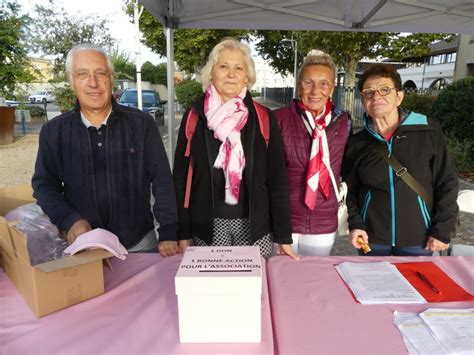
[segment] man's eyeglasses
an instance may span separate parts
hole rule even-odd
[[[308,90],[313,88],[316,86],[319,90],[324,91],[329,91],[332,85],[329,81],[325,80],[322,80],[317,82],[307,79],[309,80],[303,80],[301,81],[301,85],[304,90]]]
[[[98,70],[94,72],[84,71],[80,71],[74,74],[75,78],[80,81],[84,81],[88,80],[91,76],[94,76],[95,80],[100,81],[106,81],[110,79],[110,72],[105,70]]]
[[[382,86],[375,89],[369,88],[371,89],[366,89],[362,91],[361,92],[361,96],[365,99],[372,99],[377,91],[380,96],[386,96],[390,94],[393,89],[395,89],[394,87],[386,86]]]

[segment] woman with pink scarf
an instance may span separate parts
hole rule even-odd
[[[336,191],[339,187],[343,154],[351,129],[351,119],[349,114],[335,107],[331,100],[335,78],[335,66],[330,56],[320,50],[312,50],[304,59],[297,76],[297,97],[288,106],[274,111],[280,129],[288,171],[294,250],[297,254],[325,256],[329,255],[335,240],[338,223],[337,215],[339,206]]]
[[[272,254],[273,241],[279,245],[279,252],[297,258],[290,247],[292,243],[288,188],[284,156],[277,124],[269,109],[269,138],[267,143],[261,131],[256,109],[249,91],[256,80],[255,66],[248,46],[233,39],[225,39],[213,48],[208,61],[201,71],[201,79],[204,93],[184,115],[180,128],[175,155],[173,173],[178,206],[178,238],[200,246],[257,245],[265,258]],[[190,142],[190,157],[185,156],[187,146],[186,125],[191,108],[198,116],[195,131]],[[192,165],[192,181],[187,195],[187,180],[190,161]]]

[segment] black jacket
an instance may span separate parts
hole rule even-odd
[[[245,189],[248,194],[248,206],[250,225],[250,240],[251,244],[272,231],[274,241],[283,244],[292,244],[291,223],[289,205],[288,185],[284,157],[279,130],[272,113],[268,110],[270,118],[270,139],[267,147],[258,125],[258,119],[251,96],[248,92],[243,101],[250,111],[246,125],[246,138],[243,142],[246,162],[243,174],[242,184],[246,183]],[[214,196],[212,176],[213,170],[212,147],[215,139],[211,130],[207,128],[206,119],[203,112],[204,96],[193,105],[199,117],[191,145],[191,155],[193,156],[194,166],[189,209],[184,209],[184,198],[189,159],[184,156],[187,142],[185,131],[186,122],[189,110],[183,115],[180,128],[175,156],[173,172],[178,208],[178,239],[189,239],[196,236],[208,244],[212,243],[214,212]]]
[[[112,111],[107,122],[106,137],[106,150],[108,193],[110,199],[108,224],[104,225],[100,218],[97,205],[91,143],[88,130],[81,120],[79,106],[44,124],[41,130],[38,154],[32,184],[34,191],[34,196],[43,210],[60,230],[66,231],[80,218],[86,219],[93,228],[104,228],[116,234],[124,246],[128,248],[139,242],[154,226],[150,203],[150,184],[156,202],[153,207],[154,214],[160,225],[158,229],[160,240],[176,240],[176,226],[177,220],[176,203],[169,164],[159,132],[151,116],[136,109],[119,105],[112,99]]]
[[[387,145],[388,149],[413,176],[418,180],[433,199],[433,209],[429,210],[426,204],[390,167],[376,149],[377,140],[385,141],[372,127],[370,118],[364,117],[364,129],[351,137],[347,146],[343,163],[343,178],[348,184],[347,202],[349,217],[349,229],[364,229],[368,234],[370,242],[395,246],[420,246],[425,244],[428,236],[432,236],[443,242],[448,243],[455,230],[458,212],[456,201],[458,189],[458,176],[447,149],[443,134],[438,123],[422,115],[413,112],[409,114],[402,114],[401,123]]]

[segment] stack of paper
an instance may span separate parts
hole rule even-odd
[[[438,309],[430,308],[420,314],[412,313],[394,312],[394,323],[400,331],[410,354],[474,354],[474,309]]]
[[[362,304],[409,303],[427,303],[426,301],[410,283],[403,276],[394,265],[386,262],[357,263],[345,262],[336,266],[336,269],[353,293],[356,299]]]

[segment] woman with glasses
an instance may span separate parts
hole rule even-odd
[[[361,244],[357,241],[360,236],[373,250],[366,255],[430,255],[435,251],[446,250],[455,231],[458,209],[456,202],[458,187],[458,177],[452,160],[449,155],[443,135],[438,123],[423,115],[400,108],[404,97],[400,76],[392,65],[384,64],[373,64],[363,73],[358,84],[365,113],[363,118],[364,126],[363,130],[352,136],[346,148],[343,167],[343,177],[348,185],[347,201],[351,244],[361,253]],[[394,157],[399,163],[393,162]]]
[[[334,187],[340,183],[340,174],[344,148],[351,130],[351,121],[349,113],[342,111],[335,107],[331,100],[335,78],[335,66],[330,56],[320,50],[312,50],[305,58],[298,72],[297,79],[297,98],[293,99],[289,106],[276,110],[275,112],[282,137],[289,183],[292,224],[293,248],[295,252],[304,255],[330,255],[338,226],[337,216],[338,204]]]

